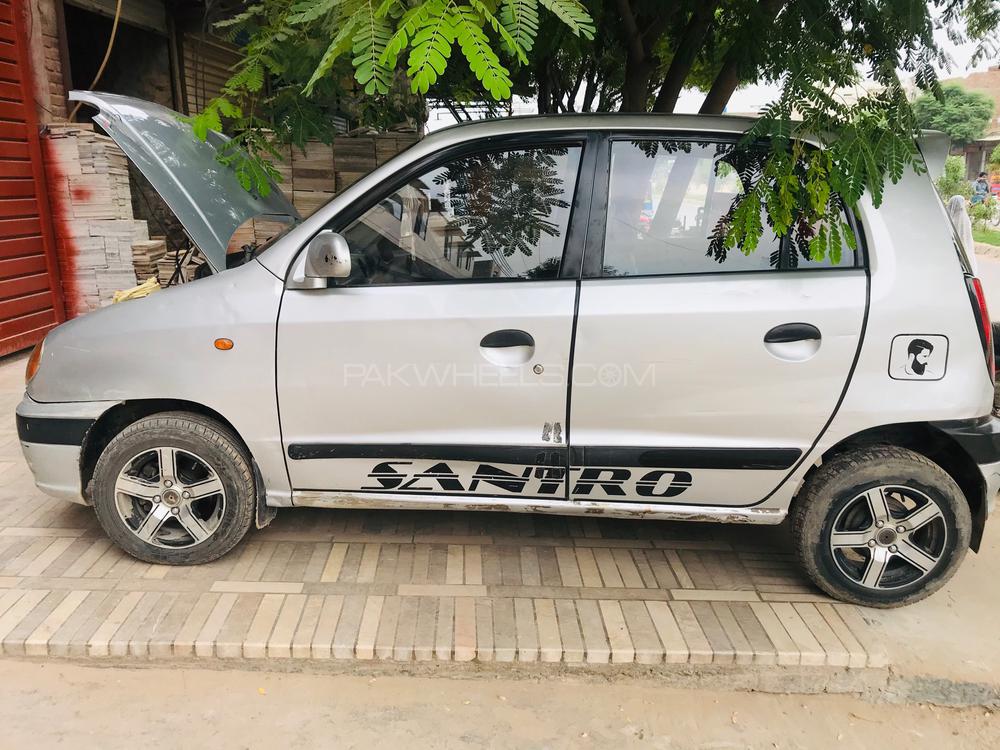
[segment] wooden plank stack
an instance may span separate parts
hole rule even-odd
[[[133,243],[150,240],[146,222],[134,219],[126,158],[110,138],[96,133],[91,125],[73,123],[49,124],[44,143],[48,188],[55,218],[56,246],[68,315],[72,317],[110,303],[115,291],[137,285],[131,247]]]
[[[161,287],[167,287],[175,271],[179,256],[183,259],[184,251],[176,250],[169,250],[156,261],[157,277]],[[199,267],[207,262],[199,252],[190,253],[186,260],[182,260],[181,277],[177,283],[186,283],[192,280]]]
[[[151,240],[134,243],[131,245],[133,264],[137,278],[142,282],[151,277],[159,277],[157,263],[167,252],[165,238],[152,238]]]
[[[334,144],[336,159],[336,191],[341,192],[359,179],[375,169],[377,165],[376,154],[376,136],[367,136],[354,137],[338,137],[334,139]]]
[[[420,137],[414,132],[392,132],[373,134],[361,130],[357,135],[336,136],[331,146],[318,141],[307,142],[304,149],[286,147],[281,150],[283,160],[274,163],[282,178],[279,186],[303,217],[307,217],[337,194],[394,156],[417,142]],[[264,220],[253,220],[253,239],[260,244],[284,226]],[[236,250],[248,240],[243,226],[229,246],[230,251]]]

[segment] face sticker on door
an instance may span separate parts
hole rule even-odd
[[[894,337],[892,342],[889,363],[889,376],[897,380],[913,380],[934,381],[941,380],[945,375],[948,353],[948,338],[942,335],[922,334],[901,334]]]

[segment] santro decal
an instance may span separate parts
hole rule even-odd
[[[497,494],[498,490],[505,494],[529,496],[558,496],[565,492],[566,471],[564,467],[542,466],[525,466],[518,469],[503,469],[492,464],[480,463],[469,473],[461,474],[445,462],[437,462],[419,471],[413,461],[384,461],[376,464],[366,476],[376,484],[360,487],[365,491],[428,493],[470,493]],[[692,473],[683,470],[611,467],[573,467],[570,471],[579,474],[571,480],[573,496],[619,498],[629,497],[668,498],[678,496],[692,485]]]

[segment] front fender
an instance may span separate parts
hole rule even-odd
[[[287,504],[290,492],[279,435],[274,366],[276,322],[283,284],[256,261],[244,266],[91,313],[54,329],[45,339],[39,369],[28,388],[28,395],[37,403],[112,402],[164,399],[198,403],[223,416],[240,434],[260,468],[270,503]],[[216,338],[231,338],[235,346],[225,352],[213,346]]]

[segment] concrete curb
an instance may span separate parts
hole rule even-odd
[[[114,667],[136,669],[159,668],[226,670],[261,672],[372,676],[413,676],[461,679],[484,678],[542,681],[573,680],[588,682],[608,682],[625,679],[657,682],[665,687],[699,690],[722,690],[800,695],[833,694],[855,695],[873,703],[928,704],[945,707],[965,707],[1000,708],[1000,686],[928,676],[902,675],[888,668],[849,669],[834,667],[795,667],[771,665],[677,664],[646,665],[544,664],[461,662],[409,662],[342,660],[249,659],[137,658],[8,657],[3,658],[38,664],[68,663],[97,669]]]
[[[924,703],[949,707],[980,707],[992,709],[1000,708],[1000,685],[947,679],[928,676],[910,676],[891,673],[886,686],[880,697],[887,702],[900,703]]]

